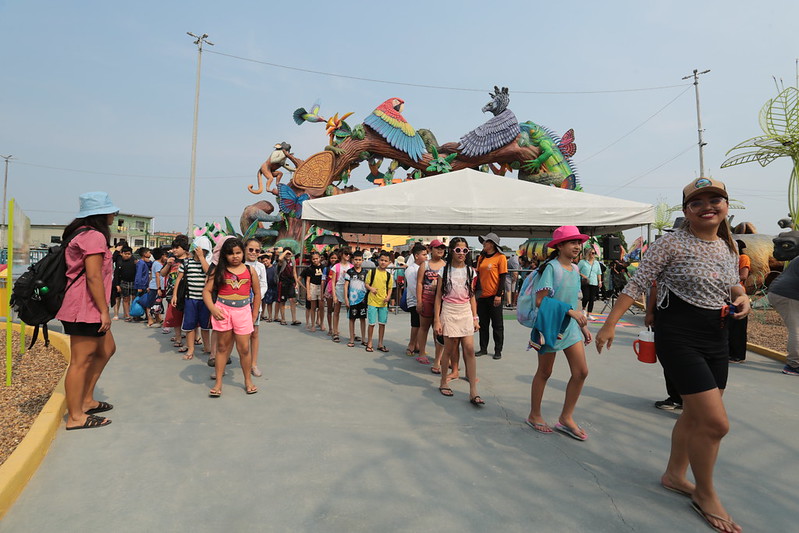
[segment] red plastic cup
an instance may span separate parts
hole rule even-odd
[[[647,330],[643,330],[639,332],[639,337],[633,344],[633,348],[640,362],[651,364],[656,363],[657,359],[656,355],[654,339],[654,332]]]

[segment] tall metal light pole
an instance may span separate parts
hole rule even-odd
[[[195,98],[194,111],[194,119],[192,139],[192,146],[191,169],[189,195],[188,224],[187,235],[191,235],[193,229],[194,215],[195,184],[196,180],[196,149],[197,143],[198,121],[201,69],[202,51],[204,43],[212,46],[215,44],[207,40],[208,34],[205,33],[199,36],[187,31],[187,35],[195,39],[194,43],[198,48],[198,57]]]
[[[6,156],[1,156],[5,161],[4,183],[3,188],[2,213],[2,218],[3,238],[0,242],[0,246],[5,245],[7,240],[6,230],[7,232],[6,220],[7,198],[8,169],[9,160],[13,159],[13,155]]]
[[[710,69],[700,72],[696,69],[694,69],[692,74],[682,78],[684,81],[693,77],[695,89],[697,114],[698,134],[699,157],[700,163],[700,173],[699,177],[704,177],[705,173],[703,151],[704,146],[708,143],[703,142],[700,106],[699,89],[699,75],[705,74],[710,72]]]

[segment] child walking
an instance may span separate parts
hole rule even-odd
[[[361,338],[365,338],[366,328],[367,304],[366,295],[367,291],[366,286],[366,280],[367,272],[362,268],[363,258],[363,253],[360,249],[353,253],[353,267],[346,271],[345,275],[344,300],[344,304],[348,309],[350,340],[347,345],[349,347],[354,347],[356,338],[355,333],[355,324],[356,320],[360,320]],[[366,341],[362,341],[362,345],[367,346]]]
[[[227,361],[232,351],[234,339],[239,356],[247,394],[255,394],[258,390],[252,382],[251,370],[250,337],[259,313],[261,297],[259,278],[250,267],[244,264],[244,244],[239,238],[229,238],[222,246],[218,263],[206,282],[203,292],[203,299],[211,314],[211,322],[217,338],[217,347],[215,365],[216,375],[214,387],[208,392],[210,397],[220,397],[222,392],[222,382]]]
[[[390,350],[384,346],[384,336],[388,313],[388,302],[390,297],[393,280],[391,274],[386,270],[390,262],[390,257],[387,251],[381,250],[378,255],[378,263],[375,270],[370,271],[366,287],[369,292],[367,304],[368,333],[366,351],[373,352],[373,346],[372,341],[375,324],[378,323],[378,350],[386,353]]]
[[[340,250],[340,262],[332,266],[329,276],[329,284],[333,284],[333,335],[332,340],[337,343],[340,342],[339,325],[340,310],[342,305],[345,300],[345,274],[352,266],[351,262],[352,252],[349,247],[345,247]]]
[[[582,244],[590,237],[581,233],[576,226],[561,226],[554,231],[552,240],[547,246],[555,249],[538,269],[539,277],[534,286],[535,304],[538,309],[538,319],[531,335],[530,345],[538,350],[538,367],[531,386],[531,410],[525,423],[540,433],[549,434],[553,431],[542,416],[541,407],[544,390],[552,372],[557,351],[563,350],[571,371],[571,377],[567,384],[564,404],[555,429],[577,440],[586,441],[588,434],[574,421],[573,414],[585,380],[588,374],[584,345],[591,343],[592,337],[587,327],[587,319],[580,310],[578,299],[581,279],[579,269],[572,261],[581,253]],[[543,317],[551,318],[545,325]]]
[[[460,237],[455,237],[450,242],[447,263],[444,267],[440,281],[437,285],[434,310],[434,334],[444,336],[444,349],[441,360],[441,368],[448,368],[450,357],[457,361],[459,349],[463,349],[463,356],[470,387],[469,400],[474,406],[485,406],[484,402],[477,392],[477,372],[474,345],[474,333],[480,329],[474,288],[475,272],[471,267],[467,259],[469,250],[466,240]],[[452,397],[453,393],[448,384],[449,380],[446,372],[442,372],[438,391],[445,396]]]

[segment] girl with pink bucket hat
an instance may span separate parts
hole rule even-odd
[[[574,421],[573,414],[588,372],[584,346],[591,342],[592,337],[587,327],[587,319],[580,310],[578,298],[580,290],[580,271],[572,261],[581,253],[583,243],[590,237],[581,233],[576,226],[561,226],[554,231],[552,239],[547,246],[555,249],[538,269],[538,278],[533,289],[536,295],[535,304],[538,309],[538,319],[531,335],[530,345],[538,350],[538,367],[531,386],[531,409],[526,421],[527,425],[541,433],[550,434],[554,431],[546,422],[541,411],[544,390],[553,369],[557,350],[564,352],[571,371],[571,377],[567,384],[564,404],[555,429],[577,440],[586,441],[588,434]],[[537,333],[545,315],[552,327],[542,327],[543,338]]]

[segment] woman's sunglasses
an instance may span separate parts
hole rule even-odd
[[[687,203],[687,206],[690,211],[695,212],[701,209],[707,204],[714,208],[719,206],[727,200],[723,197],[717,196],[719,197],[713,197],[706,201],[702,200],[694,200]]]
[[[462,247],[464,248],[459,247],[455,247],[453,250],[454,253],[459,254],[465,254],[469,252],[469,248],[467,247]]]
[[[259,248],[252,248],[248,247],[247,250],[249,252],[255,252],[260,253],[262,250]]]

